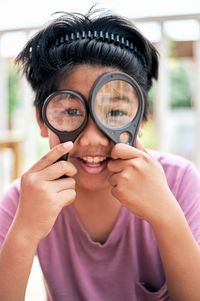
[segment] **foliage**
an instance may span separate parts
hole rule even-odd
[[[191,66],[186,60],[174,59],[170,59],[169,64],[169,71],[168,69],[169,75],[169,104],[171,108],[190,107],[191,107],[192,101],[192,70]],[[154,104],[155,106],[156,96],[156,90],[157,82],[154,82],[154,83],[148,95],[150,112],[153,112]]]
[[[8,115],[9,125],[10,129],[11,127],[11,122],[13,115],[17,109],[21,106],[21,103],[19,95],[19,91],[20,79],[16,68],[12,59],[7,61],[8,65],[8,90],[8,111],[9,117]]]
[[[189,67],[184,60],[172,59],[170,61],[170,104],[172,108],[183,107],[191,107],[192,92],[191,83],[191,76]]]

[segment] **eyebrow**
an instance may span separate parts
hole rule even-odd
[[[130,98],[126,97],[128,96],[121,95],[119,96],[109,97],[110,102],[117,102],[122,101],[128,103],[130,103]]]

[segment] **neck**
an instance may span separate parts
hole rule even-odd
[[[105,242],[106,239],[112,230],[115,224],[120,212],[121,206],[120,202],[115,198],[112,195],[110,191],[100,190],[102,191],[85,191],[77,186],[77,195],[76,200],[74,203],[75,208],[79,217],[80,221],[93,240],[101,242]]]

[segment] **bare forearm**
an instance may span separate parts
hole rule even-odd
[[[76,196],[75,185],[75,181],[72,177],[77,173],[75,166],[69,162],[64,160],[64,161],[57,160],[69,152],[73,148],[73,143],[69,141],[63,144],[59,144],[53,148],[27,171],[22,175],[18,208],[12,225],[0,252],[0,301],[21,301],[24,299],[26,288],[32,265],[34,256],[38,245],[41,240],[49,234],[59,214],[64,207],[70,204],[74,201]],[[61,178],[64,174],[68,176],[65,179]]]
[[[200,249],[198,245],[195,241],[190,230],[188,225],[181,211],[180,212],[178,208],[176,213],[175,211],[169,218],[163,219],[159,226],[155,227],[154,229],[158,244],[166,276],[166,278],[170,296],[173,301],[196,301],[200,300]],[[170,212],[167,212],[168,216],[170,216]]]
[[[32,265],[34,256],[36,251],[36,244],[23,235],[23,234],[19,229],[14,223],[10,230],[4,243],[1,249],[0,256],[0,301],[20,301],[24,300],[26,288]]]

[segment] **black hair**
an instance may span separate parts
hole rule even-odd
[[[56,90],[60,79],[71,71],[76,64],[94,64],[114,67],[128,74],[134,78],[140,86],[144,94],[145,102],[144,119],[146,119],[148,107],[147,94],[152,85],[152,80],[157,79],[158,73],[158,55],[157,51],[150,41],[144,37],[131,21],[118,15],[105,11],[104,12],[91,9],[86,15],[75,13],[71,13],[61,12],[55,19],[51,21],[34,36],[28,42],[16,58],[16,62],[22,64],[22,70],[35,93],[35,98],[34,103],[38,108],[41,116],[41,111],[43,103],[47,96]]]

